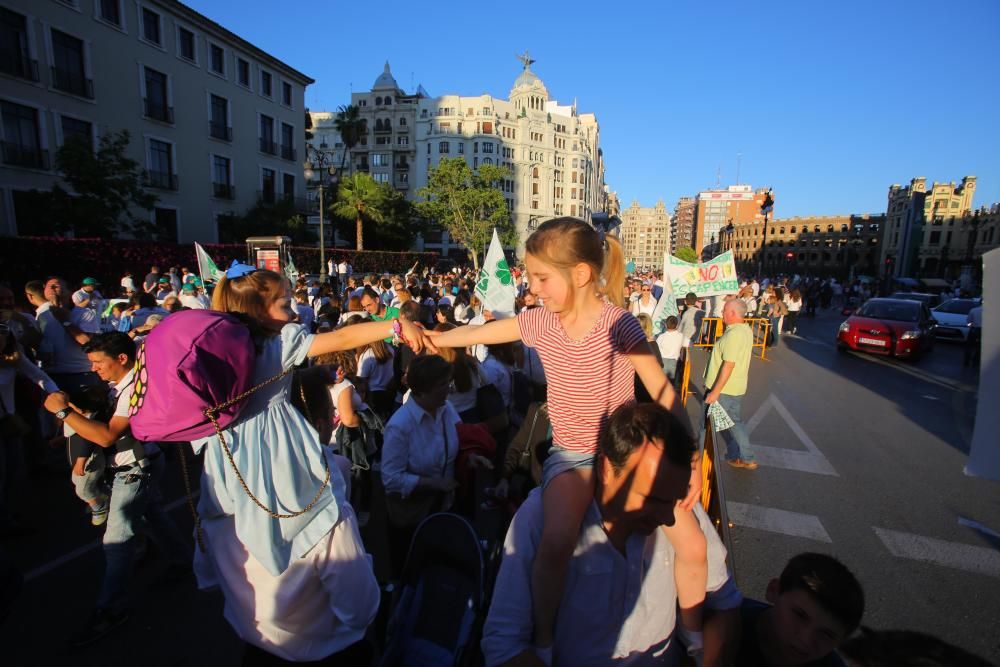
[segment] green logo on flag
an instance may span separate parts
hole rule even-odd
[[[487,290],[489,281],[489,275],[484,269],[480,269],[480,278],[475,289],[479,292],[485,294]]]
[[[501,259],[496,265],[495,277],[500,281],[503,286],[511,285],[513,281],[509,267],[505,259]],[[485,291],[485,284],[483,288]]]

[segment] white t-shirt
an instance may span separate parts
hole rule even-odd
[[[663,359],[678,359],[684,342],[684,337],[679,330],[676,329],[665,332],[656,338],[656,343]]]
[[[361,354],[358,360],[358,378],[368,378],[368,387],[370,391],[376,391],[387,390],[393,381],[394,375],[393,371],[394,365],[391,357],[383,363],[379,364],[372,350],[368,349]],[[389,347],[391,353],[393,348]]]
[[[801,299],[797,300],[793,300],[789,297],[786,302],[789,312],[797,312],[801,310],[803,303]]]
[[[351,402],[355,412],[367,409],[367,405],[362,399],[355,387],[350,381],[345,379],[338,383],[329,387],[329,391],[333,408],[333,414],[336,425],[334,433],[341,428],[342,424],[338,423],[340,415],[338,407],[340,398],[344,391],[350,388],[352,391]]]
[[[89,292],[83,289],[80,289],[73,293],[72,298],[73,303],[77,306],[95,309],[97,308],[97,303],[104,297],[96,290]],[[90,300],[87,306],[82,306],[82,302]]]
[[[129,403],[133,393],[135,369],[128,372],[114,387],[116,394],[116,406],[112,417],[129,417]],[[133,451],[117,452],[114,457],[114,466],[125,466],[135,463],[135,457]],[[148,457],[159,450],[155,443],[144,443],[144,449]]]
[[[178,298],[182,306],[193,309],[206,309],[206,306],[198,296],[188,292],[183,291]]]

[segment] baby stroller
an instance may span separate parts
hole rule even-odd
[[[486,608],[483,555],[478,537],[470,522],[456,514],[438,513],[425,518],[417,528],[410,546],[400,583],[401,591],[390,621],[385,650],[380,667],[465,667],[476,664],[480,655],[478,645]]]

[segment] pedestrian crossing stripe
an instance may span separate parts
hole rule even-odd
[[[1000,579],[1000,552],[992,548],[954,542],[873,526],[874,531],[890,553],[897,557],[910,559],[984,575]]]
[[[729,521],[736,527],[750,528],[827,543],[833,542],[818,516],[751,504],[730,501],[726,503]]]

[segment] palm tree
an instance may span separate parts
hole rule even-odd
[[[338,189],[337,201],[333,208],[334,214],[346,218],[355,217],[356,223],[356,248],[359,252],[364,249],[363,242],[363,219],[366,218],[374,222],[381,222],[383,218],[381,207],[384,195],[382,187],[368,174],[364,173],[350,175],[341,182]]]
[[[338,110],[334,123],[334,127],[339,134],[345,147],[339,172],[343,173],[344,163],[347,159],[350,152],[359,142],[361,138],[367,131],[366,120],[360,117],[360,109],[355,105],[342,105]]]

